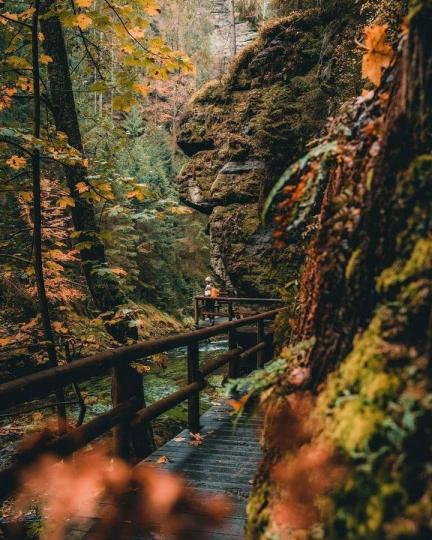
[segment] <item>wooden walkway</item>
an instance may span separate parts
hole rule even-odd
[[[246,506],[257,466],[262,456],[259,444],[261,422],[260,418],[240,419],[234,431],[232,409],[226,403],[222,402],[211,408],[201,416],[201,426],[200,435],[204,438],[199,446],[190,445],[190,432],[186,429],[173,439],[161,447],[138,465],[152,463],[164,470],[182,475],[191,487],[205,494],[224,495],[231,501],[232,515],[218,527],[208,527],[204,522],[200,528],[189,531],[191,537],[206,540],[238,540],[244,538],[244,528],[246,520]],[[94,521],[92,516],[83,516],[69,525],[65,540],[84,540],[91,537]],[[164,540],[159,533],[153,535],[133,536],[130,540]]]
[[[208,529],[204,523],[202,529],[190,532],[209,540],[231,540],[243,538],[246,518],[246,505],[252,486],[253,478],[262,455],[259,443],[259,435],[261,427],[261,419],[253,418],[239,421],[234,432],[233,425],[232,409],[224,403],[214,406],[201,416],[201,428],[200,433],[203,438],[201,445],[193,446],[189,444],[190,439],[189,430],[185,430],[148,457],[143,463],[163,461],[159,458],[168,458],[169,462],[158,465],[165,470],[182,474],[191,486],[206,493],[226,495],[233,502],[233,516],[219,529]]]
[[[80,358],[69,364],[48,368],[38,373],[28,375],[0,385],[0,411],[46,395],[59,389],[104,374],[115,367],[116,398],[112,408],[80,426],[42,445],[32,458],[48,452],[62,460],[114,428],[114,448],[117,456],[127,461],[135,455],[148,455],[147,449],[150,442],[146,427],[152,421],[183,402],[188,401],[188,428],[194,432],[200,431],[202,438],[201,444],[194,446],[189,444],[189,431],[185,430],[146,459],[163,469],[182,474],[191,487],[204,492],[227,495],[232,497],[234,509],[232,517],[218,530],[203,526],[189,532],[191,537],[213,540],[231,540],[244,538],[245,508],[261,453],[258,442],[260,425],[259,419],[239,422],[236,431],[226,402],[213,407],[200,417],[200,393],[208,383],[207,378],[225,366],[230,379],[244,376],[256,367],[261,369],[272,356],[272,331],[265,325],[277,316],[283,308],[277,308],[210,327],[103,351],[88,357]],[[187,346],[187,385],[149,405],[145,405],[142,380],[142,374],[131,368],[131,362]],[[0,501],[14,494],[24,466],[18,455],[9,466],[0,471]],[[199,345],[202,341],[221,335],[228,335],[228,352],[200,363]],[[88,509],[93,515],[82,515],[79,519],[67,523],[67,539],[91,538],[96,513]],[[241,299],[227,298],[227,302],[268,302],[273,303],[274,299]],[[126,425],[129,429],[117,429]]]

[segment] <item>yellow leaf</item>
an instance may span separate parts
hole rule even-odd
[[[33,92],[33,81],[27,77],[21,76],[20,76],[17,82],[17,85],[22,91],[27,92]]]
[[[133,90],[140,94],[144,97],[147,97],[149,94],[151,90],[151,88],[148,84],[142,83],[135,83],[132,88],[133,88]]]
[[[33,200],[33,196],[31,192],[22,192],[20,193],[20,197],[23,201],[27,202],[31,202]]]
[[[183,206],[174,206],[169,209],[169,210],[171,214],[178,215],[188,215],[192,214],[192,210],[190,208]]]
[[[85,157],[82,161],[82,165],[84,168],[88,168],[89,164],[89,160],[86,158]]]
[[[156,462],[158,464],[166,464],[171,462],[171,460],[166,456],[162,456],[158,458]]]
[[[19,69],[31,69],[32,67],[31,65],[25,58],[13,55],[13,56],[8,57],[5,62],[8,65],[14,68]]]
[[[58,273],[58,272],[62,272],[64,269],[65,268],[61,265],[53,261],[47,261],[46,263],[46,267],[53,272]]]
[[[27,161],[26,159],[20,156],[16,155],[12,155],[6,162],[9,167],[15,170],[17,170],[21,169],[26,165]]]
[[[0,345],[1,347],[9,345],[15,342],[16,340],[17,339],[13,336],[8,336],[10,337],[0,338]]]
[[[17,89],[13,87],[7,87],[4,89],[4,93],[9,97],[15,95],[17,91]]]
[[[87,8],[91,6],[93,1],[94,0],[76,0],[76,5],[81,8]]]
[[[154,0],[148,0],[145,9],[146,14],[150,16],[151,17],[157,16],[161,11],[157,4]]]
[[[22,20],[29,19],[32,17],[34,12],[35,12],[35,8],[29,8],[23,11],[19,14],[19,18]]]
[[[40,62],[45,65],[53,61],[52,57],[48,55],[44,54],[41,54],[40,58]]]
[[[123,95],[119,95],[114,97],[113,100],[113,108],[114,110],[118,110],[126,112],[130,112],[131,108],[136,102],[136,99],[131,95],[125,94]]]
[[[13,87],[4,87],[0,88],[0,111],[8,109],[11,106],[12,102],[12,96],[17,93],[17,89]]]
[[[134,48],[133,46],[129,44],[126,44],[121,47],[121,51],[126,54],[132,54],[134,52]]]
[[[393,51],[392,46],[385,41],[388,24],[369,26],[365,28],[365,40],[362,46],[365,50],[362,61],[362,78],[370,80],[374,85],[379,86],[382,75],[382,70],[389,66],[393,57]]]
[[[134,37],[136,39],[143,38],[145,34],[143,29],[137,26],[136,26],[129,30],[130,35]]]
[[[74,207],[75,205],[75,203],[72,197],[61,197],[57,202],[57,206],[61,208]]]
[[[85,192],[88,191],[89,191],[89,186],[84,182],[79,182],[76,184],[76,188],[80,194]]]
[[[8,19],[12,21],[18,21],[18,17],[16,13],[6,12],[2,13],[3,17],[0,18],[0,20],[1,24],[5,25],[8,24]]]
[[[93,22],[92,18],[87,15],[83,14],[80,14],[74,17],[73,26],[76,26],[84,30],[90,27],[93,23]]]
[[[68,329],[60,322],[56,321],[52,323],[52,326],[55,331],[59,333],[66,334],[68,333]]]
[[[121,277],[124,277],[128,275],[128,272],[124,270],[121,268],[113,268],[112,271],[115,275],[117,275]]]

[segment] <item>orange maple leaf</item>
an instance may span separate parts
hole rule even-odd
[[[234,410],[237,413],[241,411],[248,400],[249,396],[245,393],[239,400],[231,399],[227,402]]]
[[[365,28],[365,39],[363,44],[359,44],[365,51],[362,61],[362,78],[370,80],[374,85],[379,86],[382,75],[382,70],[389,67],[394,54],[392,46],[385,41],[388,24],[369,26]]]
[[[6,162],[7,165],[11,168],[17,170],[21,169],[26,165],[27,161],[26,159],[20,156],[16,155],[12,155]]]

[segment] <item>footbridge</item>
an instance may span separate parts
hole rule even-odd
[[[113,402],[112,408],[78,427],[59,433],[57,437],[42,444],[30,454],[19,454],[7,468],[0,472],[0,496],[2,500],[14,493],[22,470],[44,453],[53,453],[61,458],[68,456],[109,432],[113,432],[113,454],[140,466],[150,462],[161,468],[181,474],[191,486],[204,492],[229,495],[233,503],[232,517],[219,529],[209,529],[204,522],[200,531],[190,531],[192,537],[226,540],[242,538],[245,519],[245,508],[255,471],[261,455],[258,443],[260,420],[240,421],[234,430],[230,409],[223,399],[216,400],[211,408],[201,415],[200,395],[208,383],[208,375],[222,371],[227,379],[240,377],[257,368],[262,368],[272,353],[272,321],[281,309],[279,300],[272,299],[253,299],[219,298],[217,308],[217,324],[192,331],[112,349],[62,365],[44,370],[0,385],[0,411],[55,393],[61,389],[101,375],[112,370]],[[137,363],[146,363],[151,356],[178,348],[187,347],[187,385],[154,403],[146,404],[143,377],[133,366]],[[187,429],[160,448],[155,448],[151,434],[151,421],[185,401],[187,402]],[[228,337],[228,351],[206,362],[200,362],[200,343],[224,335]],[[199,327],[200,315],[205,315],[203,296],[195,298],[195,324]],[[188,444],[192,434],[198,434],[199,444]],[[246,314],[234,306],[253,306]],[[83,530],[76,530],[74,538],[85,538]],[[225,304],[229,308],[226,314],[223,309]],[[145,536],[134,535],[135,540]]]

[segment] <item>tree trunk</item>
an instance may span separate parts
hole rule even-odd
[[[40,152],[36,147],[32,153],[33,213],[33,229],[34,263],[35,276],[38,294],[39,307],[49,361],[51,366],[59,365],[54,341],[54,336],[51,324],[43,270],[42,239],[41,181]],[[33,101],[33,133],[36,138],[40,138],[41,124],[41,107],[39,61],[38,26],[39,22],[40,2],[36,0],[32,21],[32,61],[34,96]],[[56,391],[57,407],[58,412],[59,430],[64,431],[66,424],[66,412],[64,394],[62,389]]]
[[[234,57],[237,53],[237,40],[236,21],[236,16],[235,11],[236,7],[235,4],[235,0],[231,0],[231,30],[232,48],[232,52]]]
[[[90,202],[81,198],[76,186],[81,182],[87,183],[87,169],[81,165],[73,166],[65,165],[64,170],[68,186],[75,205],[72,209],[72,217],[75,229],[80,233],[79,242],[91,242],[91,246],[80,251],[83,270],[92,297],[97,308],[104,312],[115,311],[121,306],[127,303],[127,297],[121,289],[115,275],[111,278],[99,275],[99,270],[107,267],[105,248],[100,239],[95,210]],[[54,108],[54,117],[57,130],[67,134],[69,144],[83,154],[83,146],[75,103],[66,47],[62,26],[57,15],[41,19],[41,27],[44,38],[43,45],[45,53],[53,59],[48,66],[48,73],[51,97]],[[125,342],[129,339],[138,339],[137,327],[129,325],[129,320],[125,318],[114,325],[106,324],[107,331],[118,341]],[[142,428],[139,433],[127,434],[128,441],[125,441],[125,431],[120,428],[114,432],[114,445],[116,449],[126,447],[131,439],[147,441],[140,446],[150,447],[152,438],[148,429]],[[118,405],[129,391],[123,387],[123,379],[116,370],[113,375],[112,398],[114,405]],[[46,0],[42,11],[46,13],[54,4],[54,0]],[[143,394],[140,398],[145,405]],[[142,452],[137,450],[138,455]]]

